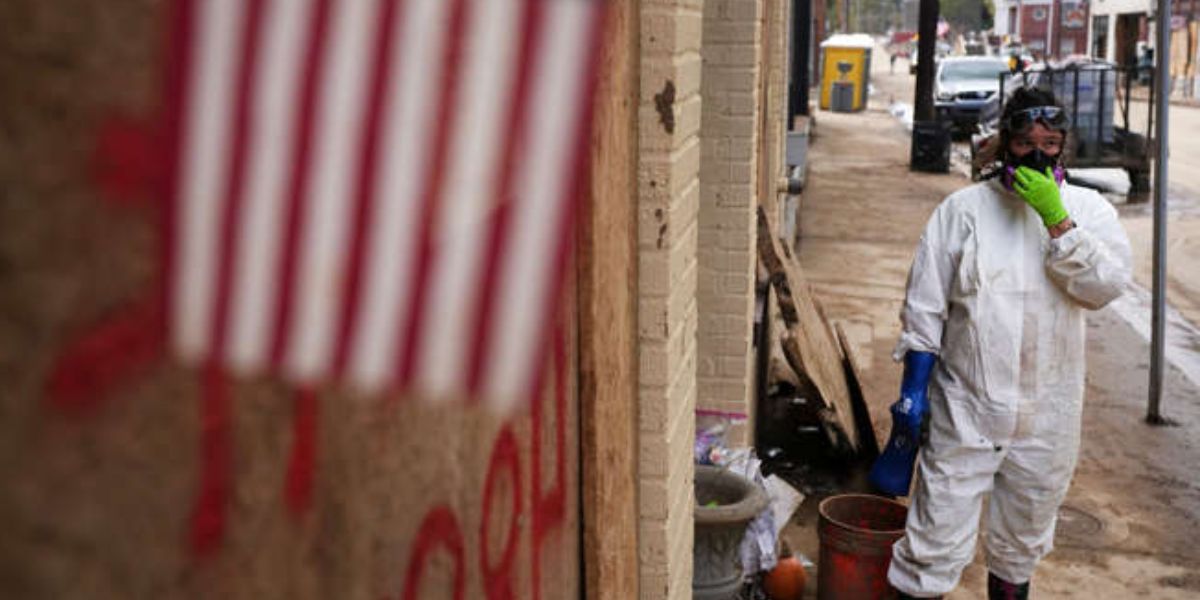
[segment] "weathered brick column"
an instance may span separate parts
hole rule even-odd
[[[638,245],[639,392],[640,594],[644,600],[691,598],[694,412],[696,392],[696,300],[700,149],[702,0],[644,0],[641,5],[641,67],[639,119],[639,212]]]
[[[700,316],[698,326],[698,405],[703,408],[744,413],[752,417],[752,313],[754,304],[756,204],[762,177],[759,166],[762,149],[762,99],[765,34],[764,0],[710,0],[705,4],[702,95],[705,108],[702,121],[697,304]],[[730,443],[742,445],[751,443],[749,427],[743,426],[731,431]]]

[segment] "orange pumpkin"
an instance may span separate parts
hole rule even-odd
[[[807,576],[805,569],[799,560],[785,549],[775,567],[766,574],[763,580],[763,588],[772,600],[799,600],[803,597]]]

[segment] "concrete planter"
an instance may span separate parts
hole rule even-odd
[[[730,600],[736,598],[743,583],[738,550],[747,526],[768,504],[768,498],[760,488],[745,478],[721,468],[707,465],[697,465],[695,475],[694,547],[693,596],[695,600]]]

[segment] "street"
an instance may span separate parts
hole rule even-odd
[[[1170,105],[1168,118],[1169,170],[1170,190],[1173,196],[1195,199],[1200,196],[1200,179],[1195,176],[1200,170],[1200,108],[1178,104]],[[1135,100],[1130,103],[1130,126],[1133,131],[1146,131],[1149,111],[1146,102]],[[1116,121],[1119,125],[1122,119],[1117,115]]]

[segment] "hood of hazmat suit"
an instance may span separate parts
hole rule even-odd
[[[901,316],[904,329],[894,355],[899,360],[909,350],[937,353],[939,358],[930,386],[930,431],[920,456],[905,537],[896,543],[889,578],[895,588],[917,597],[949,593],[973,555],[984,495],[990,493],[986,552],[989,570],[1009,582],[1028,582],[1038,560],[1051,550],[1056,516],[1074,470],[1078,451],[1085,372],[1085,312],[1103,307],[1124,292],[1130,278],[1132,252],[1114,207],[1094,191],[1066,184],[1060,185],[1063,204],[1077,227],[1052,240],[1038,215],[1018,196],[994,180],[970,186],[946,198],[933,213],[916,250]]]

